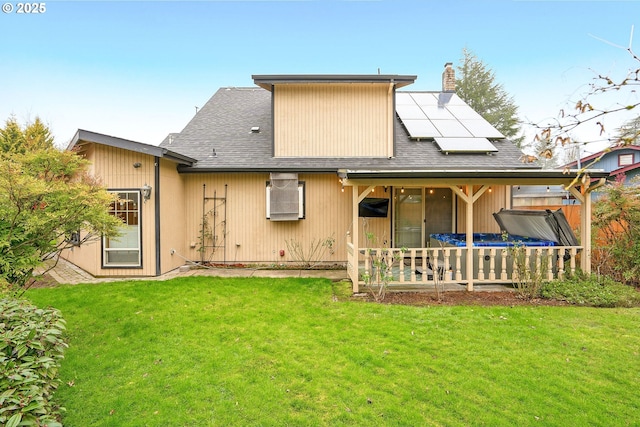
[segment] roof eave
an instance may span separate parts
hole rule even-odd
[[[255,84],[271,92],[274,85],[279,84],[323,83],[391,83],[400,88],[414,83],[417,78],[417,75],[391,75],[387,74],[383,75],[379,74],[349,74],[351,75],[340,74],[306,75],[301,74],[297,75],[252,75]]]
[[[273,172],[296,173],[313,173],[324,174],[328,173],[337,174],[337,168],[320,168],[298,167],[192,167],[180,165],[177,172],[186,174],[193,173],[269,173]]]
[[[165,158],[178,164],[192,166],[197,162],[197,160],[169,150],[165,148],[111,136],[89,131],[78,129],[74,136],[67,147],[67,150],[71,150],[82,142],[99,144],[122,149],[152,156],[157,157]]]

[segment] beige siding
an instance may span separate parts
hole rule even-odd
[[[296,84],[294,85],[277,85],[274,91],[274,140],[276,157],[340,157],[353,156],[376,157],[388,157],[392,134],[393,115],[392,106],[392,93],[388,85],[374,84]]]
[[[387,218],[358,218],[359,230],[359,247],[391,247],[392,240],[391,235],[390,216]]]
[[[508,186],[491,185],[491,192],[485,191],[474,204],[473,224],[474,232],[479,233],[499,233],[500,229],[493,216],[493,212],[497,212],[502,208],[508,208],[509,190]],[[458,232],[462,233],[466,232],[466,204],[458,198],[457,208],[458,226]],[[474,192],[477,192],[480,187],[474,185]]]
[[[223,197],[227,185],[226,216],[222,202],[216,209],[216,230],[213,234],[213,215],[208,215],[208,228],[217,239],[218,248],[207,248],[203,260],[217,263],[225,261],[229,263],[258,263],[279,264],[295,261],[287,248],[286,240],[301,242],[303,250],[308,253],[311,241],[332,237],[336,240],[332,253],[327,252],[325,257],[328,262],[342,262],[346,260],[345,236],[350,229],[351,218],[350,203],[351,192],[348,188],[343,192],[336,176],[332,174],[299,174],[299,180],[305,182],[305,200],[306,218],[296,221],[273,222],[266,218],[266,184],[270,175],[258,173],[238,173],[234,174],[189,174],[184,176],[185,224],[186,251],[181,255],[193,260],[200,260],[201,255],[198,251],[202,234],[203,200],[203,183],[206,187],[206,197]],[[214,201],[208,200],[204,211],[209,212],[213,209]],[[226,237],[223,232],[226,219]],[[282,249],[284,256],[279,256]]]
[[[93,169],[104,185],[110,190],[138,190],[146,184],[154,186],[154,157],[148,155],[106,146],[97,145],[85,151],[87,159],[93,162]],[[155,276],[155,223],[154,194],[149,201],[141,203],[141,214],[140,223],[142,227],[142,268],[102,268],[101,241],[79,247],[64,254],[70,261],[96,276]],[[138,162],[142,165],[138,168],[134,168],[133,164]]]
[[[185,209],[185,203],[182,177],[178,174],[175,163],[161,159],[160,166],[160,208],[161,212],[160,223],[160,239],[161,275],[185,264],[185,260],[178,255],[185,253],[187,246],[187,242],[185,236],[185,225],[184,221]],[[173,255],[171,252],[172,248],[174,251]]]

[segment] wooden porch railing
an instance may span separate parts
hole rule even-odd
[[[454,283],[465,284],[469,282],[466,269],[467,248],[453,247],[423,248],[411,248],[404,251],[398,248],[360,248],[360,262],[356,263],[355,250],[352,243],[347,243],[348,269],[350,279],[364,285],[363,276],[374,277],[375,269],[374,257],[386,254],[395,259],[391,272],[390,285],[417,284],[433,285],[437,283]],[[547,247],[520,247],[516,249],[495,247],[473,247],[473,284],[504,283],[513,283],[519,280],[518,273],[526,267],[531,277],[547,280],[561,278],[568,273],[575,274],[577,263],[577,255],[582,247],[576,246],[551,246]]]

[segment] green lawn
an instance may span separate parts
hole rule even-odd
[[[640,309],[602,309],[567,307],[390,306],[348,300],[348,285],[313,279],[227,279],[192,277],[167,281],[129,282],[68,286],[28,291],[28,298],[38,305],[59,307],[67,321],[69,345],[61,371],[62,383],[56,397],[67,410],[64,426],[379,426],[619,426],[640,424]]]

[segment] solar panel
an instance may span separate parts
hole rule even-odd
[[[442,136],[432,123],[431,121],[427,120],[417,120],[405,119],[403,123],[412,138],[433,138],[436,136]]]
[[[431,106],[432,105],[421,105],[420,108],[425,113],[427,118],[433,120],[443,119],[446,120],[455,120],[454,115],[446,108],[435,105]]]
[[[436,106],[439,104],[438,99],[435,93],[425,92],[411,92],[410,94],[415,103],[421,106],[431,105]]]
[[[447,154],[450,153],[488,153],[497,152],[498,150],[487,138],[459,138],[437,137],[435,141],[441,151]]]
[[[475,111],[467,105],[447,105],[446,107],[448,111],[452,114],[459,120],[483,120],[482,116]]]
[[[477,137],[482,136],[486,138],[495,138],[500,139],[504,138],[504,135],[485,120],[481,118],[480,120],[466,120],[462,123],[468,131],[473,135]]]
[[[416,105],[416,103],[410,94],[406,92],[397,92],[396,95],[395,101],[396,105]]]
[[[411,138],[419,139],[430,138],[472,138],[479,141],[483,140],[490,144],[493,151],[498,151],[486,138],[505,138],[502,134],[454,93],[445,92],[441,93],[427,92],[397,92],[396,97],[396,112],[407,130]],[[451,150],[451,152],[459,152],[459,150]]]
[[[473,137],[474,135],[466,129],[460,121],[456,120],[433,120],[431,121],[436,128],[443,137]]]
[[[419,119],[426,120],[428,119],[426,115],[422,109],[416,104],[410,105],[403,104],[403,105],[396,105],[396,111],[399,116],[405,119],[411,120],[415,119]]]

